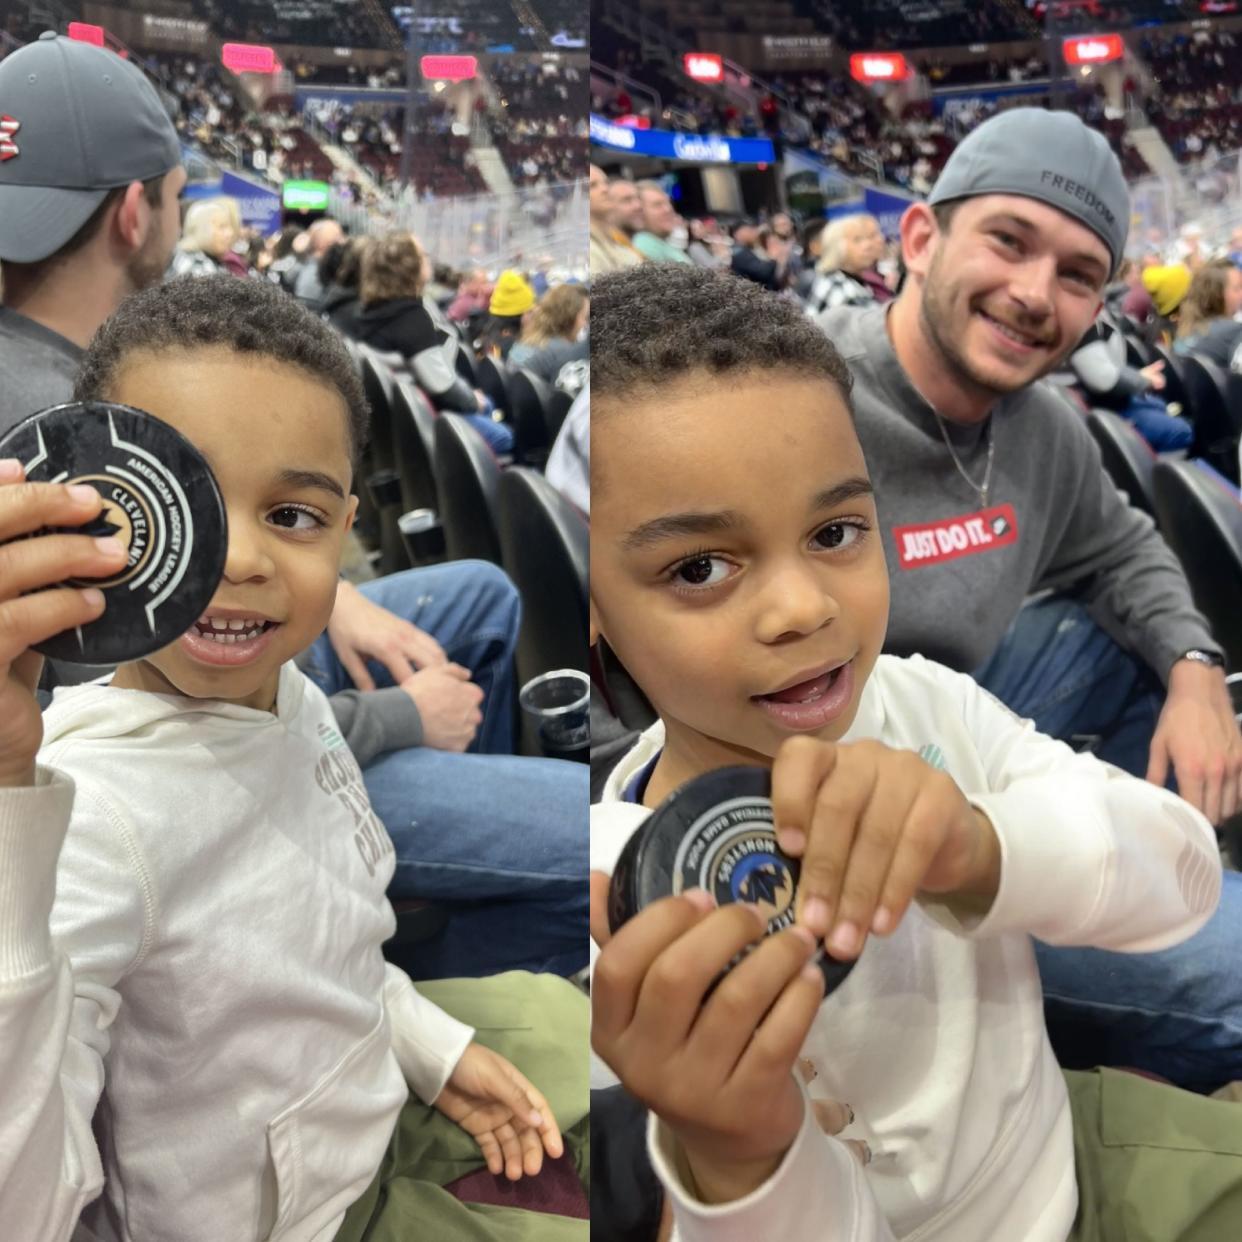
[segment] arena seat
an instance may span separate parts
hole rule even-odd
[[[1193,404],[1188,389],[1185,374],[1186,358],[1156,343],[1153,347],[1153,362],[1162,360],[1165,364],[1163,372],[1165,384],[1159,395],[1169,404],[1179,404],[1184,412],[1194,417]]]
[[[560,388],[552,388],[547,407],[547,418],[550,443],[554,443],[573,404],[574,396]]]
[[[1088,429],[1098,444],[1105,469],[1116,486],[1128,497],[1130,504],[1152,517],[1156,517],[1152,487],[1152,472],[1156,458],[1154,452],[1134,427],[1118,414],[1102,409],[1091,409],[1086,418]]]
[[[511,408],[511,400],[509,386],[511,372],[507,362],[487,357],[478,362],[476,370],[478,386],[489,398],[497,410],[503,411],[508,420]]]
[[[1155,504],[1163,532],[1182,565],[1190,585],[1195,604],[1206,617],[1214,635],[1223,648],[1229,670],[1242,673],[1242,543],[1242,504],[1235,489],[1203,462],[1161,461],[1156,463],[1153,474]]]
[[[1237,486],[1239,482],[1238,450],[1239,439],[1242,434],[1242,377],[1235,377],[1213,360],[1202,355],[1194,354],[1185,360],[1185,376],[1195,434],[1189,455],[1203,459]]]
[[[456,359],[456,369],[459,375],[473,387],[479,387],[476,362],[472,352],[464,340],[459,342]]]
[[[365,476],[365,483],[378,516],[380,556],[377,571],[383,576],[411,567],[411,561],[400,532],[399,521],[402,511],[401,481],[395,467],[392,419],[392,405],[397,370],[404,368],[404,359],[398,354],[384,354],[359,344],[363,385],[371,412],[370,467]]]
[[[516,465],[503,473],[500,480],[500,539],[504,565],[523,599],[523,616],[516,656],[519,685],[556,668],[573,668],[588,672],[588,529],[585,519],[537,471]]]
[[[439,502],[434,463],[436,413],[426,396],[410,378],[398,377],[394,387],[391,411],[396,468],[400,479],[403,511],[423,508],[438,510]]]
[[[498,495],[501,472],[495,457],[481,437],[461,416],[448,413],[440,415],[435,424],[435,447],[434,458],[441,517],[444,527],[449,560],[480,559],[502,565],[501,547],[497,531]]]
[[[510,374],[508,388],[511,402],[510,417],[514,435],[514,462],[542,469],[550,452],[552,441],[549,424],[548,409],[552,391],[551,386],[542,378],[523,368],[514,368]]]

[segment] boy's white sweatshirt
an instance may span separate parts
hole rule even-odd
[[[870,938],[859,963],[842,987],[824,1002],[802,1051],[819,1072],[808,1094],[851,1104],[857,1122],[840,1137],[866,1139],[876,1156],[865,1172],[840,1140],[820,1132],[808,1108],[800,1135],[772,1179],[745,1199],[719,1206],[703,1206],[685,1188],[672,1135],[653,1118],[649,1134],[653,1163],[670,1194],[682,1242],[890,1242],[1066,1242],[1078,1205],[1067,1091],[1045,1034],[1041,989],[1030,936],[1054,943],[1145,953],[1175,944],[1199,929],[1217,906],[1220,888],[1220,858],[1209,823],[1182,800],[1036,733],[967,677],[920,658],[880,657],[846,741],[875,739],[943,766],[995,826],[1002,851],[1001,888],[986,918],[961,922],[945,904],[916,903],[892,938]],[[620,800],[628,783],[664,744],[658,724],[642,737],[610,777],[602,804],[592,809],[592,869],[611,873],[623,845],[650,812]]]
[[[376,1173],[410,1085],[425,1102],[437,1096],[473,1033],[418,995],[405,974],[385,964],[379,948],[395,927],[385,890],[394,867],[393,846],[368,803],[359,768],[338,734],[327,700],[293,665],[281,669],[276,713],[95,685],[59,691],[47,712],[37,788],[0,791],[0,1229],[5,1242],[60,1242],[71,1237],[140,1242],[326,1242]]]

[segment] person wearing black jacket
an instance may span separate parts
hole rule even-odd
[[[464,380],[456,370],[457,341],[434,322],[421,296],[426,279],[425,256],[410,234],[397,233],[370,242],[363,252],[359,311],[353,322],[356,339],[381,351],[399,353],[405,358],[415,380],[438,411],[463,414],[497,454],[512,451],[513,441],[511,429],[490,419],[491,403]]]

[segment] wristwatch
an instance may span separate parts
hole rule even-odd
[[[1191,660],[1215,668],[1224,669],[1225,663],[1223,657],[1216,653],[1198,649],[1192,649],[1180,655],[1179,660]]]

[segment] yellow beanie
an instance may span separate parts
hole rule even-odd
[[[1168,316],[1179,307],[1188,292],[1192,278],[1190,270],[1184,265],[1150,267],[1143,272],[1143,284],[1147,291],[1151,295],[1157,311],[1162,316]]]
[[[489,311],[492,315],[504,317],[520,316],[532,308],[537,300],[532,286],[517,271],[507,270],[502,272],[494,288],[489,305]]]

